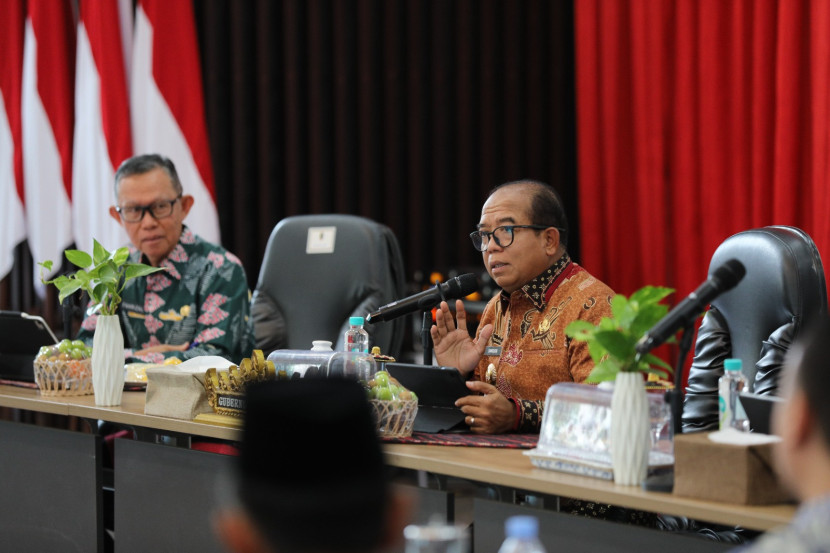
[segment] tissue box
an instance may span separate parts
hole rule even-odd
[[[207,368],[227,369],[231,364],[228,360],[217,356],[200,356],[176,365],[151,367],[146,370],[147,384],[144,414],[190,420],[201,414],[214,412],[209,403],[204,383]]]
[[[197,414],[213,412],[209,404],[204,384],[204,374],[194,374],[169,368],[152,368],[147,370],[148,382],[146,391],[145,414],[180,419],[192,420]]]
[[[754,445],[736,445],[713,442],[709,437],[711,433],[701,432],[674,436],[675,469],[674,484],[674,495],[747,505],[781,503],[790,500],[791,496],[780,485],[772,467],[772,453],[774,444],[769,443]]]

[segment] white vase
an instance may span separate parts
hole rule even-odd
[[[92,374],[95,403],[100,406],[115,406],[120,405],[124,386],[125,375],[124,354],[124,342],[118,315],[99,315],[97,322],[93,340],[92,365]]]
[[[646,477],[648,465],[648,456],[651,445],[650,441],[649,406],[642,374],[638,372],[619,372],[616,378],[611,403],[611,414],[610,445],[613,471],[615,483],[625,485],[639,485]]]

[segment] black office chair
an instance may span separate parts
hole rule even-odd
[[[388,227],[368,219],[351,215],[328,214],[293,216],[280,221],[273,230],[268,242],[251,306],[257,348],[267,353],[276,349],[311,349],[313,340],[330,340],[335,350],[343,350],[343,335],[348,328],[350,316],[366,316],[382,305],[402,298],[405,290],[405,280],[402,257],[397,239]],[[370,335],[370,346],[379,346],[385,355],[399,356],[407,322],[403,318],[364,326]]]
[[[762,395],[769,394],[775,395],[785,353],[806,322],[817,316],[827,315],[827,293],[822,262],[814,242],[803,230],[787,226],[769,226],[738,233],[726,239],[713,254],[709,269],[710,274],[729,259],[737,259],[746,267],[746,275],[736,287],[715,299],[703,320],[698,333],[686,391],[682,421],[684,433],[718,428],[718,379],[723,373],[723,361],[728,358],[739,358],[751,392]]]

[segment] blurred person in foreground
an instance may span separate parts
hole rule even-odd
[[[787,353],[781,388],[785,402],[775,405],[772,417],[772,432],[782,438],[775,448],[775,468],[782,481],[801,503],[790,524],[780,529],[768,532],[760,537],[753,544],[735,550],[745,553],[822,552],[830,551],[830,403],[827,399],[827,392],[830,388],[830,349],[830,321],[822,318],[799,339]]]
[[[253,332],[246,274],[238,258],[220,246],[206,242],[183,224],[195,200],[184,192],[175,167],[170,159],[155,153],[129,158],[121,164],[115,175],[115,206],[110,207],[110,214],[125,230],[131,242],[130,261],[143,263],[166,270],[129,281],[123,293],[119,314],[127,348],[125,356],[131,360],[159,363],[170,357],[185,359],[203,355],[218,355],[236,363],[251,352],[253,345]],[[83,321],[79,338],[91,344],[98,315],[89,315]]]
[[[229,550],[235,553],[365,553],[378,552],[403,542],[403,530],[410,511],[410,498],[388,483],[372,411],[363,388],[357,382],[341,379],[306,379],[293,381],[271,381],[248,386],[243,437],[236,465],[234,485],[238,503],[225,508],[214,517],[216,531]]]
[[[610,301],[615,292],[571,260],[567,252],[568,224],[561,198],[548,184],[526,180],[506,183],[492,190],[483,206],[477,230],[471,234],[473,247],[482,253],[485,269],[502,290],[485,308],[474,340],[468,335],[463,302],[456,301],[456,321],[446,302],[442,302],[431,330],[435,356],[440,365],[456,367],[470,379],[466,385],[475,394],[459,399],[457,404],[466,415],[465,421],[476,433],[538,432],[542,419],[544,398],[549,387],[558,382],[583,382],[594,367],[586,342],[573,341],[564,334],[566,326],[577,318],[597,325],[604,316],[611,316]]]

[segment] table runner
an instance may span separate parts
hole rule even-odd
[[[0,379],[0,385],[6,385],[27,388],[34,389],[38,389],[38,385],[34,382]]]
[[[536,446],[538,439],[538,434],[514,434],[492,435],[482,435],[467,433],[434,434],[430,433],[413,432],[410,437],[382,437],[382,441],[386,443],[393,443],[476,447],[530,449]]]

